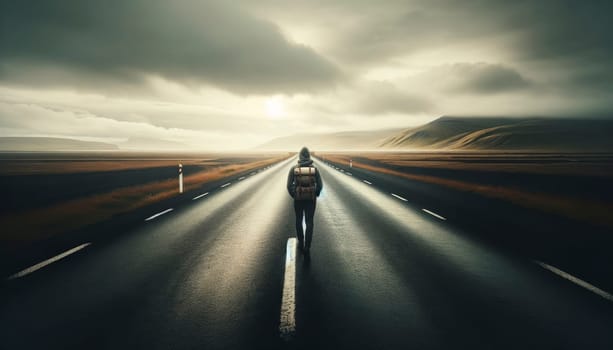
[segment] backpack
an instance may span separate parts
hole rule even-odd
[[[316,172],[316,168],[312,167],[296,167],[294,169],[295,183],[296,187],[294,199],[297,200],[315,200],[316,196],[316,180],[315,176]]]

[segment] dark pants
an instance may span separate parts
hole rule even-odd
[[[311,244],[313,232],[314,220],[314,216],[316,205],[316,201],[312,200],[295,200],[294,205],[296,220],[296,227],[297,237],[300,245],[308,249],[309,249]],[[302,224],[303,220],[303,217],[305,217],[306,225],[306,234],[303,233],[303,228]]]

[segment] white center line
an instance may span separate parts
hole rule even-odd
[[[366,180],[363,180],[363,182],[369,185],[372,185],[372,183]]]
[[[246,176],[243,176],[238,179],[240,181],[246,178],[244,177]]]
[[[613,295],[612,295],[605,291],[600,289],[589,283],[571,275],[557,268],[542,262],[538,261],[533,261],[537,264],[544,268],[565,279],[569,280],[569,281],[578,285],[594,293],[609,301],[613,301]]]
[[[208,192],[201,194],[193,198],[192,200],[196,200],[205,196],[209,194],[209,192]]]
[[[230,183],[226,183],[226,184],[219,186],[222,188],[224,188],[231,185],[231,181]]]
[[[284,275],[283,292],[281,304],[280,319],[280,324],[279,329],[281,337],[287,340],[293,336],[296,330],[295,313],[295,284],[296,256],[297,238],[289,238],[287,242],[286,251],[285,273]]]
[[[60,254],[46,260],[37,264],[27,268],[13,275],[8,278],[10,280],[20,278],[32,273],[44,267],[75,253],[88,246],[92,243],[85,243],[78,246],[68,250]]]
[[[407,202],[408,200],[396,194],[392,193],[391,194],[391,195],[403,201]]]
[[[163,211],[159,213],[153,215],[145,219],[145,221],[149,221],[154,219],[160,216],[170,212],[173,211],[173,208],[169,208],[169,209]]]
[[[431,211],[426,209],[423,209],[421,210],[437,218],[442,220],[446,220],[446,218]]]

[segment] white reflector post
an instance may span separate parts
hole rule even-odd
[[[183,193],[183,167],[181,163],[179,163],[179,192],[182,193]]]

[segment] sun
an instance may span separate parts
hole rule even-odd
[[[285,105],[283,99],[279,96],[275,96],[270,98],[265,101],[265,110],[267,116],[273,119],[277,119],[281,118],[285,116]]]

